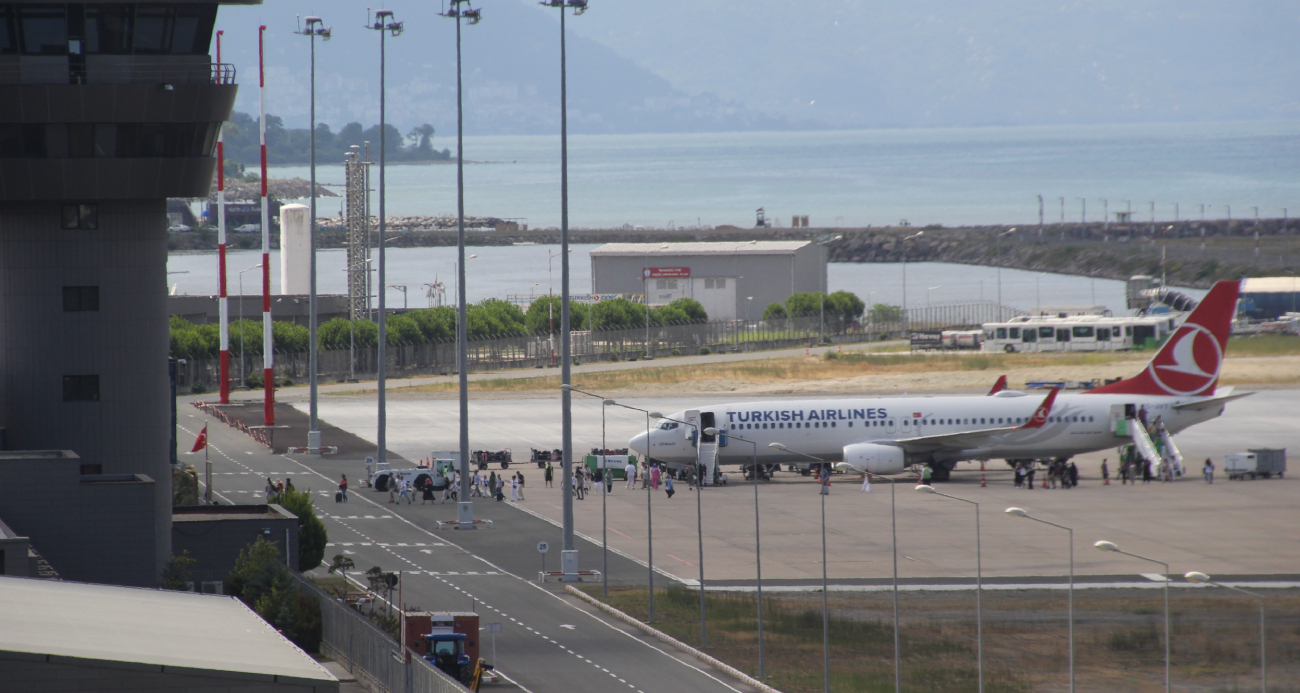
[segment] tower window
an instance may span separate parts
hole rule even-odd
[[[64,286],[63,291],[63,308],[65,312],[99,312],[99,286]]]
[[[62,207],[61,225],[63,229],[94,230],[98,228],[97,204],[69,204]]]
[[[99,375],[68,375],[63,378],[63,402],[86,401],[100,401]]]

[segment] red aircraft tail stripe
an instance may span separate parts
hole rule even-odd
[[[1060,388],[1053,388],[1035,411],[1033,416],[1018,428],[1023,429],[1033,429],[1040,428],[1045,424],[1047,420]]]

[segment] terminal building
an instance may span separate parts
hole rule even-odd
[[[101,4],[31,0],[20,4],[0,4],[0,426],[3,449],[15,454],[0,466],[0,488],[51,487],[62,500],[42,507],[0,503],[0,516],[15,533],[28,538],[69,579],[152,586],[171,555],[172,484],[167,267],[168,198],[206,198],[215,176],[214,150],[220,125],[230,117],[237,90],[233,66],[214,63],[211,51],[218,1],[178,0],[156,4]],[[95,538],[80,537],[85,549],[104,541],[105,553],[94,562],[69,555],[78,547],[58,547],[77,520],[73,508],[85,497],[97,509],[117,503],[114,511],[84,517],[82,527],[95,529]],[[23,476],[25,461],[57,454],[61,462],[46,475]],[[260,0],[232,0],[238,4],[258,4]]]
[[[592,293],[597,295],[616,294],[645,297],[652,306],[664,305],[681,298],[692,298],[702,304],[711,321],[760,319],[767,305],[775,302],[782,303],[792,294],[824,291],[827,284],[827,253],[825,248],[811,241],[749,241],[745,242],[613,243],[602,245],[590,253],[592,266]]]

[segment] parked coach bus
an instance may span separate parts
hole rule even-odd
[[[1157,346],[1176,330],[1185,315],[1166,314],[1159,316],[1125,317],[1110,317],[1087,315],[1062,317],[1020,316],[1008,321],[983,324],[983,351],[1028,352],[1059,351],[1112,351]]]

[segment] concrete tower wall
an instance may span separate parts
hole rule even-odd
[[[62,206],[38,203],[6,203],[0,223],[0,381],[6,448],[13,450],[73,449],[84,463],[102,465],[102,474],[145,474],[154,480],[154,517],[170,518],[168,332],[166,317],[166,202],[157,200],[95,202],[98,229],[63,229]],[[161,521],[153,529],[160,563],[170,557],[170,527]],[[94,378],[95,383],[64,384],[67,376]]]

